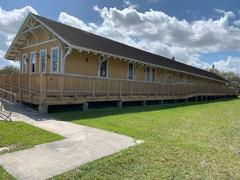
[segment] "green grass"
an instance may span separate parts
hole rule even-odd
[[[55,141],[64,139],[60,136],[46,131],[30,125],[26,124],[22,122],[8,122],[0,121],[0,148],[3,147],[9,147],[11,152],[20,150],[30,148],[36,145]],[[0,165],[0,179],[13,179],[8,173],[4,171],[4,170]]]
[[[62,120],[71,121],[75,123],[103,129],[134,137],[134,138],[146,141],[145,143],[122,151],[114,155],[89,163],[74,170],[65,173],[54,178],[55,179],[158,179],[240,179],[240,155],[237,154],[237,150],[240,150],[240,100],[225,101],[167,108],[162,108],[158,106],[140,107],[135,107],[119,109],[107,109],[91,110],[88,112],[78,112],[57,113],[52,115]]]

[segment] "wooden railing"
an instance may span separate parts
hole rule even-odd
[[[40,97],[40,103],[44,102],[46,98],[50,97],[53,98],[55,97],[59,99],[66,97],[72,98],[73,100],[82,97],[86,97],[96,99],[99,97],[104,97],[108,98],[112,97],[125,98],[135,97],[142,98],[170,98],[183,98],[187,96],[216,95],[237,95],[237,90],[233,87],[228,87],[224,85],[221,86],[212,84],[173,83],[171,84],[167,83],[146,82],[122,79],[104,78],[85,76],[65,74],[16,74],[6,75],[0,74],[0,88],[13,92],[17,94],[17,98],[21,100],[22,96],[27,95]]]

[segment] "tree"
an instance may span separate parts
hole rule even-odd
[[[240,84],[240,75],[237,74],[233,72],[222,72],[215,68],[214,64],[210,70],[209,68],[209,71],[218,75],[230,81],[232,81],[236,82]]]
[[[15,66],[10,65],[8,66],[3,67],[5,68],[0,69],[0,74],[10,74],[19,73],[19,68]]]

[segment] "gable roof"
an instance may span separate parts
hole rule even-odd
[[[32,16],[36,18],[40,22],[46,26],[49,30],[54,32],[57,36],[67,44],[72,47],[81,49],[85,49],[90,51],[94,51],[132,60],[153,65],[159,66],[173,70],[179,71],[204,77],[220,81],[226,82],[227,80],[215,74],[202,69],[191,66],[162,56],[138,49],[134,47],[105,38],[73,27],[68,25],[57,22],[38,15],[30,14]]]

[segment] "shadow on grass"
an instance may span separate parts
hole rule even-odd
[[[214,103],[218,102],[233,101],[237,99],[219,99],[217,100],[196,102],[182,103],[172,104],[154,105],[150,105],[145,107],[139,106],[135,106],[119,108],[115,107],[109,108],[91,109],[87,111],[74,110],[72,111],[65,111],[61,109],[61,112],[53,112],[48,115],[58,120],[65,121],[66,121],[87,120],[97,118],[103,117],[116,115],[127,114],[145,112],[149,112],[159,110],[160,110],[183,107],[188,106],[192,106],[206,104]]]

